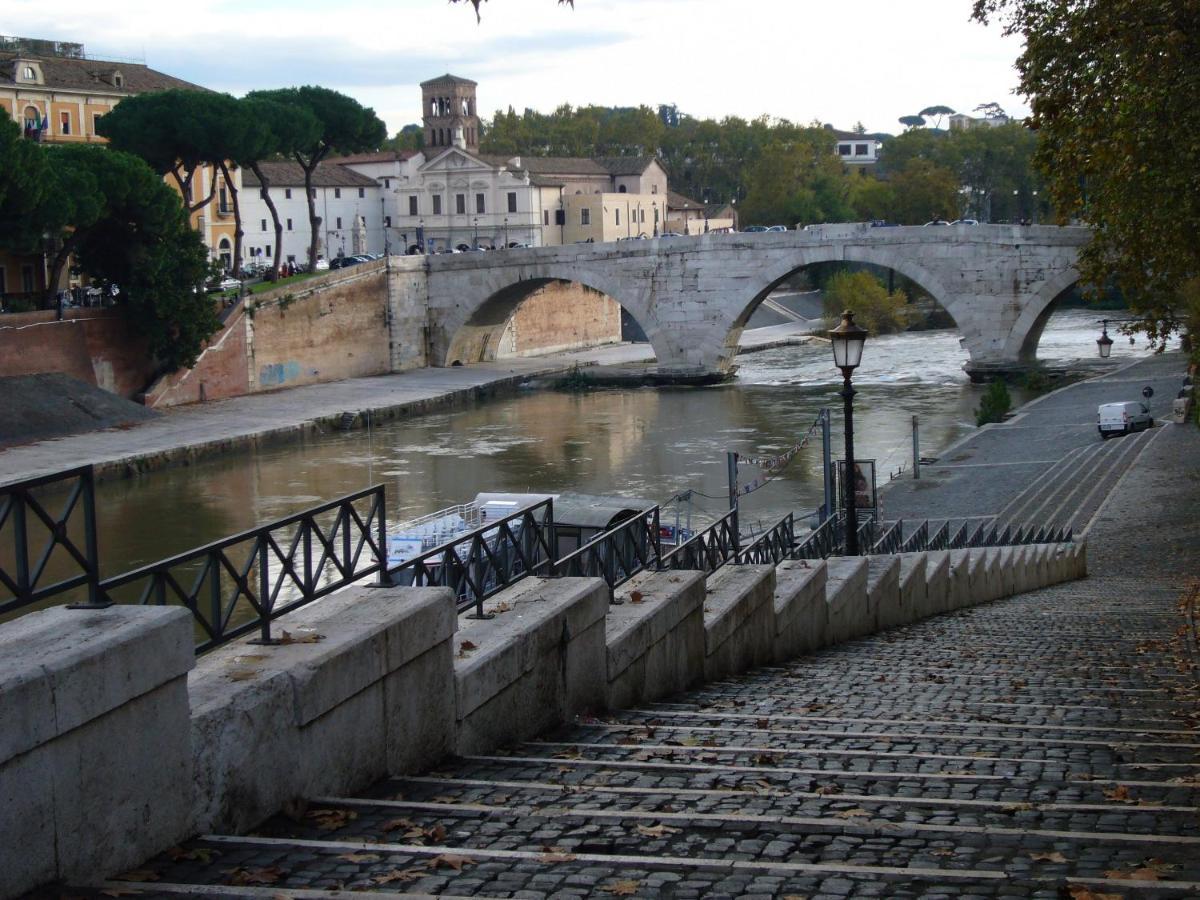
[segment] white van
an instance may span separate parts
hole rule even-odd
[[[1136,401],[1103,404],[1098,407],[1098,430],[1103,440],[1113,435],[1122,434],[1148,429],[1153,426],[1153,419],[1146,404]]]

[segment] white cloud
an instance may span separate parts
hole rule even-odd
[[[548,111],[563,103],[617,105],[676,103],[682,111],[701,117],[773,115],[802,123],[817,120],[846,128],[860,120],[872,131],[899,131],[897,118],[935,103],[965,111],[992,100],[1021,116],[1028,108],[1014,93],[1019,42],[968,20],[970,0],[858,0],[854,4],[786,0],[577,0],[574,11],[549,0],[488,0],[479,25],[469,5],[435,0],[349,0],[336,6],[312,0],[193,0],[182,18],[164,16],[160,0],[129,0],[119,5],[96,6],[91,0],[57,0],[52,9],[40,0],[16,0],[9,5],[5,30],[20,35],[83,42],[94,56],[142,57],[153,67],[193,82],[232,92],[314,82],[345,91],[377,109],[392,132],[420,118],[418,82],[446,71],[479,80],[479,109],[486,114],[510,106]]]

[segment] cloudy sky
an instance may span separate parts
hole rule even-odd
[[[848,129],[859,120],[871,131],[899,132],[898,117],[938,103],[966,112],[993,100],[1015,115],[1027,114],[1027,105],[1014,93],[1019,42],[968,20],[971,0],[576,0],[575,10],[548,0],[488,0],[478,24],[470,5],[421,0],[190,0],[184,18],[166,12],[162,0],[124,0],[119,4],[99,4],[91,0],[6,0],[2,28],[7,34],[82,42],[91,56],[133,59],[204,86],[237,94],[254,89],[313,83],[338,89],[375,108],[392,132],[420,117],[419,82],[447,71],[479,81],[479,109],[485,116],[509,106],[549,111],[561,104],[632,105],[670,103],[697,117],[770,115],[804,123],[817,120]]]

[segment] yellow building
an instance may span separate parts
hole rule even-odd
[[[199,86],[149,68],[145,64],[88,59],[81,44],[0,36],[0,109],[21,126],[26,139],[51,143],[106,143],[96,130],[97,121],[126,97],[139,93],[173,89],[205,90]],[[233,258],[234,223],[227,190],[219,181],[211,203],[193,214],[192,220],[214,258]],[[47,261],[41,257],[16,257],[0,254],[0,295],[40,295],[46,289]],[[191,190],[197,201],[208,195],[218,174],[207,168],[194,175]],[[166,181],[176,188],[173,177]]]

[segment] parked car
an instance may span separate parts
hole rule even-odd
[[[743,229],[744,233],[763,233],[769,230],[767,226],[759,225],[752,225]]]
[[[658,237],[665,238],[672,238],[683,237],[684,235],[680,233],[676,232],[662,232]]]
[[[1153,424],[1153,418],[1147,405],[1139,400],[1104,404],[1098,406],[1098,430],[1102,439],[1115,435],[1134,432],[1151,428]]]
[[[240,280],[227,276],[220,279],[214,279],[207,284],[206,289],[208,293],[224,292],[239,289],[243,283]]]
[[[937,219],[924,223],[923,227],[940,226],[948,226],[950,223],[944,220]]]
[[[314,271],[327,271],[330,269],[330,265],[329,261],[322,258],[318,258],[315,263],[314,267]]]
[[[954,225],[967,225],[971,226],[978,225],[979,221],[975,219],[967,218],[955,220],[949,224]]]
[[[786,226],[782,225],[774,225],[767,228],[766,231],[771,232],[785,232],[788,230]]]

